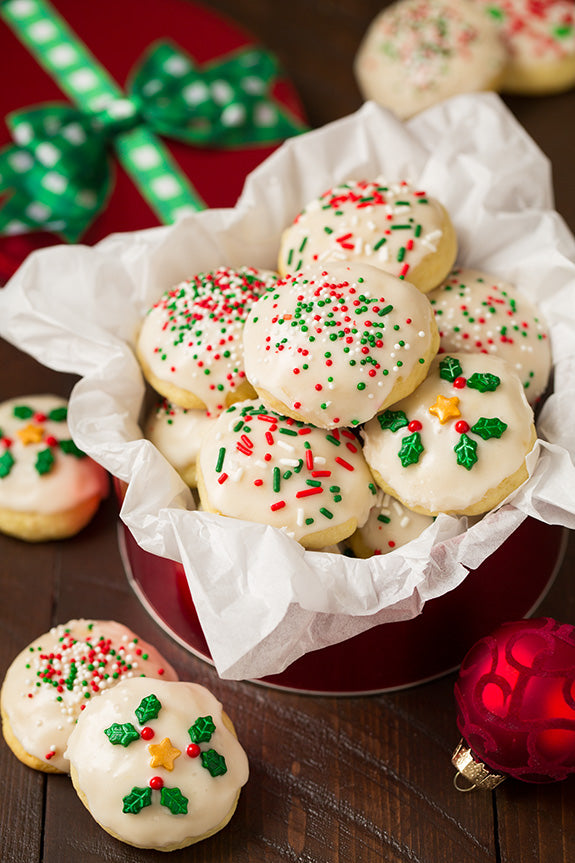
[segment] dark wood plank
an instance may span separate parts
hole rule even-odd
[[[232,821],[225,830],[195,848],[169,855],[171,860],[195,860],[204,863],[349,863],[454,863],[571,863],[575,858],[575,779],[543,787],[507,781],[494,793],[461,794],[454,789],[450,754],[458,739],[453,698],[454,675],[404,691],[362,698],[319,698],[277,691],[251,684],[219,680],[213,669],[185,651],[161,631],[132,593],[123,570],[116,539],[117,505],[112,495],[81,535],[67,542],[30,546],[0,535],[0,676],[21,647],[55,623],[80,615],[120,619],[162,650],[183,677],[205,684],[224,702],[250,758],[251,776]],[[212,0],[207,5],[228,14],[278,54],[301,96],[312,125],[318,126],[356,110],[362,103],[350,69],[353,57],[367,24],[385,3],[372,0],[293,0],[288,5],[256,0]],[[139,850],[116,841],[97,826],[76,795],[68,777],[39,775],[21,765],[1,742],[0,765],[5,782],[0,808],[0,859],[5,863],[101,863],[140,863],[166,859],[164,854]],[[553,163],[558,212],[575,228],[575,176],[572,158],[572,133],[567,135],[566,120],[573,115],[574,93],[540,100],[516,99],[507,102]],[[0,342],[0,400],[37,391],[68,395],[75,379],[46,369],[7,344]],[[575,561],[575,537],[571,535],[566,560],[539,611],[567,621],[575,621],[575,592],[571,587]]]

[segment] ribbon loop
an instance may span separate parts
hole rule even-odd
[[[94,130],[103,134],[109,141],[119,134],[131,130],[144,121],[140,106],[135,98],[112,99],[107,106],[93,115],[91,122]]]
[[[185,212],[201,209],[206,206],[157,136],[162,135],[198,146],[231,147],[276,142],[304,130],[304,125],[284,110],[272,95],[278,65],[272,55],[260,49],[247,48],[202,66],[169,41],[153,44],[133,73],[127,96],[46,0],[0,0],[0,13],[77,106],[49,104],[15,113],[9,121],[15,144],[0,151],[0,187],[13,192],[0,207],[0,234],[46,229],[60,233],[67,240],[76,242],[106,201],[111,189],[109,144],[162,222],[169,224]]]

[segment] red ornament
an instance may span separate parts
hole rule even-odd
[[[454,753],[453,762],[460,772],[472,783],[471,787],[493,787],[507,776],[533,783],[558,781],[575,772],[575,627],[549,618],[540,618],[506,623],[474,645],[464,659],[455,686],[455,695],[458,709],[457,724],[463,740]]]

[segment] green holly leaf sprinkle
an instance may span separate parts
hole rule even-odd
[[[490,373],[474,373],[467,381],[467,386],[473,389],[475,389],[483,393],[487,391],[495,391],[501,383],[501,379],[497,376]]]
[[[31,418],[34,414],[34,410],[30,407],[25,405],[18,405],[13,408],[13,414],[15,418],[22,419],[27,419]]]
[[[54,456],[49,448],[45,448],[37,453],[35,464],[34,466],[39,475],[43,475],[48,473],[52,470],[54,463]]]
[[[403,438],[401,447],[398,453],[400,459],[403,467],[405,467],[417,463],[421,454],[424,450],[424,449],[419,432],[414,432],[414,433]]]
[[[208,742],[215,730],[215,725],[211,716],[207,716],[203,717],[199,717],[188,730],[192,742],[197,743],[204,742]]]
[[[377,416],[381,429],[384,430],[388,429],[394,432],[408,425],[409,423],[405,413],[400,410],[398,411],[386,410]]]
[[[208,770],[213,777],[225,774],[227,772],[227,768],[224,757],[218,753],[214,749],[210,749],[203,752],[200,755],[202,766]]]
[[[154,694],[150,694],[149,696],[143,698],[139,705],[134,711],[139,722],[142,726],[151,719],[156,719],[162,706],[160,702]]]
[[[114,723],[103,731],[107,736],[112,744],[126,747],[131,743],[140,737],[139,733],[131,723],[126,723],[122,724],[118,723]]]
[[[447,356],[439,362],[439,374],[440,378],[448,381],[449,382],[453,382],[458,377],[462,376],[462,367],[458,359],[453,357]]]
[[[123,797],[123,812],[129,814],[137,814],[145,807],[151,805],[152,794],[150,786],[145,788],[134,786],[129,794]]]
[[[66,455],[72,455],[78,458],[82,458],[85,457],[85,453],[77,447],[72,439],[60,440],[59,443],[60,448]]]
[[[15,462],[15,461],[10,451],[6,450],[0,458],[0,479],[8,476]]]
[[[176,786],[171,788],[164,786],[161,791],[160,803],[171,811],[171,813],[175,815],[180,814],[187,814],[188,808],[188,800]]]
[[[48,414],[48,420],[55,422],[61,422],[67,420],[67,407],[63,406],[64,407],[53,408]]]
[[[466,434],[462,434],[459,441],[454,448],[457,458],[457,463],[469,471],[478,460],[476,452],[477,448],[477,443],[470,438]]]
[[[501,436],[507,428],[507,424],[496,417],[490,418],[480,417],[478,421],[471,427],[471,431],[480,436],[483,440],[487,440],[491,438],[500,438]]]

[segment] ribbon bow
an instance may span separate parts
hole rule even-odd
[[[206,206],[156,135],[167,136],[199,147],[210,146],[223,148],[275,142],[304,130],[304,126],[273,99],[270,92],[278,70],[274,56],[260,49],[247,48],[200,68],[191,57],[171,43],[161,42],[152,46],[132,74],[126,96],[99,66],[83,45],[76,43],[62,20],[41,0],[30,0],[45,17],[47,9],[56,27],[54,52],[44,44],[37,58],[57,76],[60,84],[78,105],[46,104],[10,114],[6,120],[15,143],[0,151],[0,191],[12,191],[0,210],[0,235],[47,229],[73,243],[78,240],[106,202],[113,186],[113,170],[110,155],[111,146],[163,223],[172,223],[182,212],[199,210]],[[13,15],[9,22],[29,44],[33,20],[24,22]],[[4,15],[17,9],[15,0],[7,0],[1,8]],[[68,62],[73,51],[77,52],[77,63]],[[64,65],[56,68],[59,55]]]

